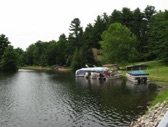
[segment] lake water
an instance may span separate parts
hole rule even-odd
[[[0,127],[127,127],[131,121],[135,119],[146,111],[147,107],[156,95],[157,91],[157,84],[140,85],[136,85],[126,81],[126,79],[122,79],[103,81],[103,82],[96,80],[87,80],[83,78],[78,78],[76,79],[73,72],[64,72],[44,71],[40,71],[20,70],[17,72],[8,74],[0,73]]]

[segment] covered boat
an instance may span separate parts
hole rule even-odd
[[[142,70],[132,70],[134,71],[127,72],[126,75],[127,79],[136,83],[147,83],[149,80],[149,74],[146,72]]]
[[[90,73],[91,75],[91,72],[99,72],[97,73],[109,71],[110,69],[106,67],[89,67],[87,68],[83,68],[76,70],[75,75],[78,77],[84,77]]]
[[[104,79],[102,80],[111,79],[118,78],[122,76],[121,73],[115,70],[111,70],[110,68],[106,67],[90,67],[86,68],[83,68],[76,70],[75,74],[77,78],[78,77],[84,77],[94,79],[100,79],[98,80]]]

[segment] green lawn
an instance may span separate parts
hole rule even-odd
[[[147,70],[149,74],[151,80],[163,82],[167,82],[168,84],[168,63],[167,65],[164,63],[160,61],[151,61],[149,62],[145,62],[145,64],[149,65],[149,69]]]

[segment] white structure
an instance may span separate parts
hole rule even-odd
[[[126,75],[127,79],[135,83],[147,83],[149,80],[149,74],[142,70],[134,70],[136,71],[131,71],[126,73]]]

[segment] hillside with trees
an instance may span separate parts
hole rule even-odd
[[[0,35],[0,70],[9,70],[13,67],[15,71],[19,66],[66,66],[74,68],[72,69],[77,69],[85,66],[85,64],[92,65],[100,65],[106,63],[116,63],[119,65],[125,65],[132,62],[145,61],[151,60],[158,59],[168,62],[168,36],[167,38],[168,30],[168,12],[166,9],[163,13],[162,11],[157,12],[154,6],[148,6],[142,11],[138,8],[131,10],[125,6],[122,10],[114,10],[109,16],[105,13],[97,16],[93,24],[89,23],[84,30],[82,26],[79,18],[74,18],[71,22],[69,28],[70,34],[67,36],[63,33],[58,40],[52,40],[48,42],[44,42],[40,40],[31,44],[24,52],[21,48],[13,49],[13,48],[5,35]],[[98,51],[96,56],[92,49],[96,49]],[[101,58],[97,59],[98,54]]]

